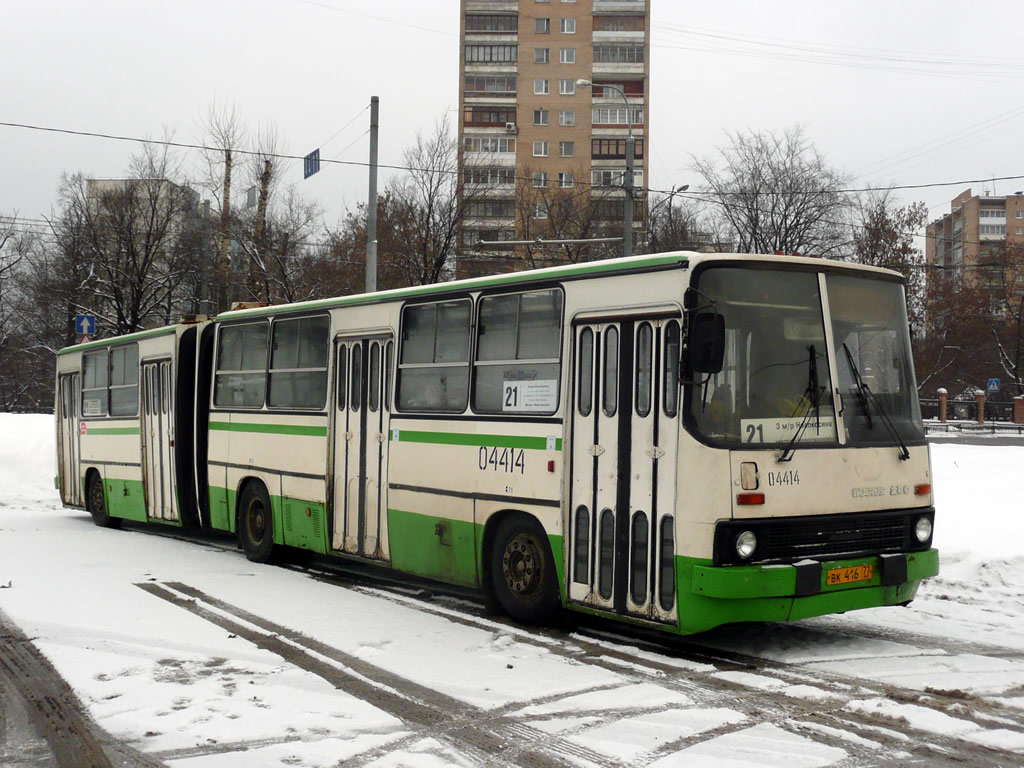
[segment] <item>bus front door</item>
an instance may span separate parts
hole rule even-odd
[[[173,397],[170,359],[151,362],[144,362],[142,366],[141,431],[143,462],[143,480],[146,498],[147,516],[151,519],[178,521],[179,517],[175,496],[174,473]]]
[[[336,375],[334,417],[332,547],[336,550],[380,560],[389,559],[386,528],[388,439],[391,406],[390,389],[394,345],[390,335],[339,340],[335,347]]]
[[[80,439],[80,428],[79,409],[81,393],[79,372],[60,376],[59,383],[59,405],[60,411],[58,443],[60,447],[59,482],[62,501],[66,504],[76,506],[83,506],[83,495],[82,482],[79,475]]]
[[[675,621],[674,532],[678,396],[679,320],[672,317],[640,317],[611,322],[574,325],[574,364],[571,438],[572,479],[568,525],[569,541],[568,593],[571,601],[602,610],[664,622]]]

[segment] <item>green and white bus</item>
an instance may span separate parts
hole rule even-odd
[[[540,623],[563,607],[689,634],[737,621],[780,621],[912,601],[922,580],[938,572],[930,460],[916,392],[903,286],[896,272],[817,259],[681,252],[604,261],[288,305],[236,309],[216,317],[65,348],[57,360],[58,485],[65,505],[87,508],[99,525],[116,526],[124,519],[232,531],[251,561],[267,561],[278,547],[296,547],[482,590],[514,619]]]

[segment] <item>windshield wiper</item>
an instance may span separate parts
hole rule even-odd
[[[793,437],[787,445],[783,452],[777,459],[778,463],[790,461],[795,453],[795,446],[810,420],[812,409],[815,415],[816,427],[820,429],[820,396],[825,388],[819,386],[819,381],[815,347],[812,343],[809,347],[809,374],[808,384],[800,400],[808,400],[808,406],[800,423]]]
[[[868,429],[873,429],[873,423],[871,418],[869,404],[874,404],[884,425],[900,451],[900,460],[909,460],[910,452],[883,407],[862,377],[847,344],[844,341],[843,346],[857,391],[857,397],[866,418]]]

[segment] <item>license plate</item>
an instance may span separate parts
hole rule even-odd
[[[873,576],[873,566],[869,564],[829,570],[826,573],[826,584],[830,586],[871,580]]]

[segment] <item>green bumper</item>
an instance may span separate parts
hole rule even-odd
[[[866,557],[820,562],[804,566],[776,565],[715,567],[706,560],[680,557],[676,559],[678,595],[679,632],[686,633],[700,632],[722,624],[749,621],[788,621],[864,608],[905,603],[913,599],[921,580],[938,574],[938,552],[934,548],[926,551],[887,557]],[[870,564],[873,572],[870,580],[844,584],[827,584],[828,571]]]

